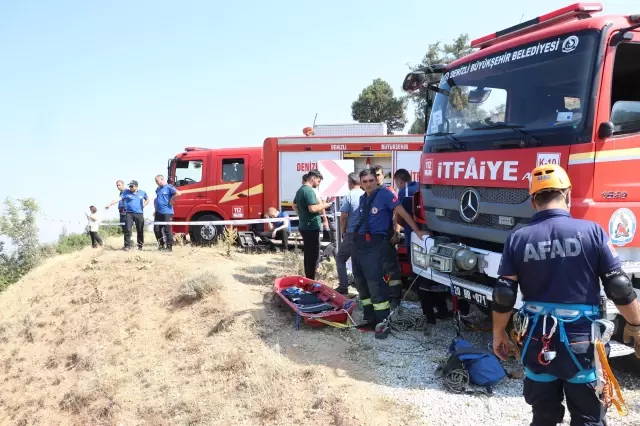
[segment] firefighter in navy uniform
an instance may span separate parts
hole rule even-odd
[[[411,217],[402,206],[396,194],[387,187],[377,187],[374,171],[365,168],[360,174],[361,186],[365,191],[360,200],[360,218],[355,228],[355,243],[353,247],[351,258],[355,284],[364,310],[364,322],[358,327],[374,329],[376,325],[382,323],[390,314],[389,289],[383,278],[383,265],[384,247],[393,218],[394,211],[404,219],[418,236],[422,238],[424,234],[416,225]],[[390,329],[386,328],[374,336],[378,338],[387,338]]]
[[[394,222],[392,220],[389,225],[387,236],[383,245],[383,274],[388,276],[389,294],[390,301],[392,308],[396,308],[399,304],[402,297],[402,279],[395,238]],[[384,168],[380,165],[375,165],[370,168],[375,176],[378,188],[386,188],[392,192],[397,196],[395,190],[384,183]]]
[[[555,425],[562,422],[565,410],[562,404],[565,395],[572,425],[602,425],[606,411],[597,395],[594,345],[592,341],[592,328],[600,318],[600,279],[606,294],[616,305],[627,322],[625,329],[625,341],[634,341],[636,353],[640,358],[640,307],[630,281],[621,268],[621,263],[603,228],[596,223],[572,218],[569,213],[571,184],[565,171],[557,165],[538,166],[531,174],[530,192],[532,205],[536,211],[529,226],[518,229],[507,238],[498,272],[499,276],[493,291],[493,350],[503,360],[507,358],[509,339],[505,330],[515,303],[519,286],[522,294],[524,305],[516,317],[516,331],[524,339],[521,358],[525,368],[524,395],[526,402],[532,406],[533,421],[531,425]]]

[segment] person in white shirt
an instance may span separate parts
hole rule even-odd
[[[97,212],[97,208],[94,206],[90,206],[90,213],[85,213],[89,223],[88,227],[93,249],[99,246],[103,246],[103,241],[97,232],[99,231],[100,219]]]

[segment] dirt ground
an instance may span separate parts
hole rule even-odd
[[[372,391],[367,373],[350,355],[351,345],[327,331],[301,330],[297,332],[318,342],[313,353],[299,351],[292,342],[293,316],[274,307],[270,290],[274,277],[284,272],[283,255],[235,255],[229,260],[219,248],[176,247],[172,254],[153,251],[123,252],[116,249],[121,242],[114,240],[103,249],[84,251],[51,259],[0,295],[0,425],[259,425],[354,425],[421,424],[418,411]]]
[[[143,251],[121,252],[121,240],[113,239],[105,247],[52,258],[0,295],[0,425],[345,425],[395,425],[530,424],[530,409],[523,401],[521,380],[509,380],[496,387],[496,395],[490,398],[456,394],[445,391],[435,372],[454,333],[452,323],[441,323],[426,336],[421,331],[376,342],[369,333],[343,332],[333,328],[294,330],[294,315],[273,301],[271,289],[275,277],[299,272],[301,260],[292,255],[233,253],[232,259],[226,256],[223,247],[211,248],[175,247],[173,253],[162,253],[150,248]],[[632,413],[623,419],[612,412],[609,425],[631,425],[640,422],[638,375],[619,375]],[[489,342],[487,333],[468,333],[471,342],[481,347]],[[330,265],[320,272],[325,277],[333,275]]]

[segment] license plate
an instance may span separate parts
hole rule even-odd
[[[479,305],[484,307],[488,307],[487,297],[484,295],[465,288],[462,288],[454,284],[453,287],[453,294],[459,297],[473,302]]]

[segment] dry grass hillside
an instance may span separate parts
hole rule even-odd
[[[355,349],[332,330],[293,330],[293,316],[276,308],[269,295],[273,277],[285,273],[282,255],[255,255],[235,254],[233,259],[226,258],[221,249],[198,249],[178,246],[172,254],[153,251],[127,252],[116,250],[121,241],[116,241],[102,250],[89,249],[51,259],[0,295],[0,425],[359,425],[422,424],[421,415],[413,408],[380,395],[368,370],[360,365]]]

